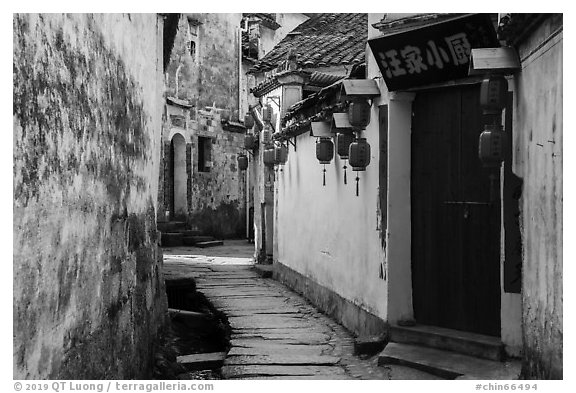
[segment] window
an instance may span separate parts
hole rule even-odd
[[[198,137],[198,172],[210,172],[210,168],[212,167],[211,154],[212,156],[212,138],[206,137]]]
[[[186,119],[184,116],[180,115],[175,115],[171,114],[170,117],[171,126],[185,129],[186,127]]]
[[[199,37],[199,24],[196,20],[190,19],[188,21],[188,50],[192,58],[192,61],[195,62],[197,61],[197,49]]]
[[[192,58],[194,61],[196,58],[196,43],[194,41],[190,41],[189,44],[189,51]]]

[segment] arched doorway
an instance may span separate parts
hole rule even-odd
[[[175,134],[171,141],[171,160],[170,164],[172,177],[171,182],[172,190],[171,195],[170,208],[172,219],[179,216],[187,214],[187,185],[186,162],[186,143],[184,137],[180,134]]]

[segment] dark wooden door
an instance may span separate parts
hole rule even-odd
[[[413,302],[415,318],[418,323],[438,326],[496,336],[500,336],[500,231],[499,170],[484,168],[478,158],[478,139],[484,125],[479,104],[479,85],[427,91],[418,93],[413,105],[411,200],[412,206],[412,260]]]

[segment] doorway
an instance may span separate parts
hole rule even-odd
[[[180,134],[175,134],[171,140],[170,165],[172,177],[171,186],[172,187],[170,205],[171,219],[175,219],[176,217],[186,215],[187,201],[187,185],[186,162],[186,143],[184,137]]]
[[[500,189],[499,169],[488,169],[483,167],[478,157],[478,139],[484,124],[479,103],[479,85],[470,85],[418,92],[413,107],[411,155],[412,276],[414,316],[418,324],[431,325],[495,336],[500,336]]]

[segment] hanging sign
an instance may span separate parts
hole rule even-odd
[[[432,23],[412,28],[408,26],[400,31],[382,37],[369,40],[369,44],[389,91],[401,90],[413,87],[448,81],[467,77],[471,52],[472,48],[479,48],[498,47],[499,43],[489,14],[468,14],[455,17],[440,17]]]

